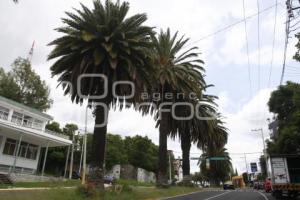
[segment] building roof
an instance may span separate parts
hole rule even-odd
[[[4,97],[2,96],[0,96],[0,101],[4,102],[13,106],[15,106],[22,109],[30,112],[41,116],[50,120],[53,120],[53,117],[36,109],[30,107],[25,105],[12,100]]]

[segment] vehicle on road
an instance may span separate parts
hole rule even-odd
[[[104,183],[107,184],[113,184],[114,183],[116,179],[112,176],[104,176]]]
[[[226,190],[234,190],[235,188],[232,182],[233,181],[228,181],[223,184],[223,189]]]
[[[268,172],[271,176],[270,175],[271,181],[271,191],[273,196],[277,199],[281,199],[283,195],[284,196],[287,196],[289,200],[290,199],[295,199],[298,197],[300,190],[300,155],[295,155],[281,156],[271,155],[268,159]]]
[[[259,190],[263,190],[264,189],[264,185],[263,182],[257,181],[256,180],[253,184],[253,189]]]

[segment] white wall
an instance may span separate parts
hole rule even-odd
[[[18,157],[17,158],[16,167],[28,168],[36,170],[37,168],[38,163],[38,159],[40,155],[40,147],[38,144],[35,144],[39,146],[37,156],[35,160]],[[7,136],[0,132],[0,138],[2,135],[2,144],[0,144],[0,165],[8,165],[12,166],[13,164],[15,159],[14,156],[8,155],[3,154],[3,151],[5,143]],[[8,137],[12,139],[18,140],[18,138],[11,136]],[[25,139],[22,141],[27,142],[33,144],[32,141],[29,141]]]

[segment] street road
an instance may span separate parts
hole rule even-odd
[[[180,196],[169,198],[163,199],[166,200],[274,200],[274,198],[269,194],[262,192],[254,190],[248,189],[241,189],[243,190],[225,191],[219,190],[209,191],[205,191],[194,193],[193,194]]]

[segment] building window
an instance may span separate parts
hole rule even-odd
[[[19,151],[19,155],[17,156],[21,157],[26,158],[26,155],[28,147],[29,144],[25,142],[21,142],[20,148]]]
[[[18,157],[26,158],[29,159],[36,160],[38,151],[38,147],[39,146],[35,145],[25,142],[21,142],[21,144],[19,150]],[[17,145],[17,141],[13,139],[7,138],[6,142],[4,147],[3,154],[10,155],[14,155],[14,153],[16,149]]]
[[[33,118],[29,116],[25,115],[23,118],[23,125],[27,127],[30,127],[30,129],[33,125]]]
[[[38,146],[36,145],[29,144],[26,156],[26,158],[35,160],[37,156],[38,148]]]
[[[10,155],[14,155],[15,150],[17,145],[16,146],[17,142],[18,141],[8,138],[7,139],[4,147],[3,154]]]
[[[22,125],[23,118],[23,114],[19,113],[14,111],[12,117],[11,121],[16,124],[21,125]]]
[[[9,113],[9,109],[5,108],[1,106],[0,107],[0,119],[2,119],[7,120],[8,118]]]

